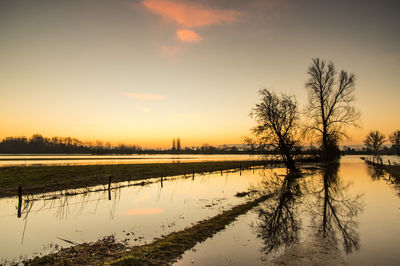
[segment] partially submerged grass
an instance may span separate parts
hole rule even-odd
[[[204,220],[191,227],[181,231],[171,233],[164,237],[149,244],[133,247],[128,256],[119,259],[110,263],[112,265],[161,265],[170,264],[177,260],[185,251],[194,247],[197,243],[202,242],[211,237],[216,233],[224,229],[229,224],[235,220],[237,216],[245,213],[256,206],[261,202],[266,200],[269,196],[262,196],[254,200],[237,206],[214,217],[206,220]]]
[[[91,186],[108,184],[109,177],[112,177],[112,182],[130,181],[141,180],[157,177],[161,177],[218,171],[232,169],[241,167],[246,168],[256,165],[261,165],[267,163],[264,161],[218,161],[214,162],[167,163],[143,164],[96,165],[60,166],[40,166],[18,167],[4,167],[0,168],[0,197],[15,196],[19,185],[22,185],[23,195],[35,194],[70,189],[82,188]]]
[[[388,173],[393,177],[397,179],[400,179],[400,165],[396,164],[395,165],[379,164],[369,161],[364,159],[367,164],[373,166],[371,167],[377,168],[381,170],[385,170]]]
[[[117,243],[106,238],[90,244],[86,243],[63,249],[59,252],[25,261],[24,265],[97,265],[101,264],[114,265],[166,265],[171,264],[179,258],[187,250],[192,248],[198,243],[204,241],[223,229],[232,222],[240,215],[244,214],[248,211],[269,198],[271,196],[265,195],[245,203],[241,204],[214,217],[201,221],[196,224],[181,231],[171,233],[151,243],[139,246],[129,247],[121,243]]]
[[[86,243],[81,244],[66,248],[63,248],[56,253],[51,254],[23,261],[23,265],[102,265],[105,261],[114,259],[115,257],[122,256],[126,253],[126,247],[123,243],[117,242],[113,236],[109,236],[98,240],[96,242]]]

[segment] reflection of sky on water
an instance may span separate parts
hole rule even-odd
[[[0,233],[2,241],[0,243],[0,259],[12,259],[21,255],[32,255],[32,252],[49,252],[49,244],[67,246],[71,245],[57,238],[67,239],[78,243],[96,240],[103,236],[115,234],[118,239],[123,240],[128,239],[129,243],[134,244],[143,243],[170,232],[180,230],[198,221],[215,215],[223,210],[244,202],[244,198],[235,197],[235,193],[245,191],[258,186],[262,177],[256,170],[254,175],[252,170],[243,170],[241,176],[239,172],[227,172],[211,174],[196,174],[194,180],[190,177],[164,178],[162,186],[158,179],[151,179],[154,183],[143,186],[133,186],[111,190],[111,200],[108,200],[108,191],[82,194],[74,196],[57,198],[52,200],[38,200],[23,204],[22,217],[18,220],[16,206],[17,198],[8,198],[0,199]]]
[[[314,169],[302,178],[293,180],[280,176],[265,179],[265,193],[275,193],[273,197],[261,204],[258,209],[240,217],[223,232],[185,252],[182,259],[175,265],[260,265],[272,260],[297,243],[318,237],[324,237],[335,247],[339,249],[350,265],[400,265],[400,258],[398,252],[400,229],[400,211],[399,207],[400,199],[397,195],[395,186],[390,184],[388,177],[377,179],[371,176],[367,166],[358,156],[347,156],[341,159],[341,165]]]
[[[182,177],[164,180],[163,186],[158,182],[143,186],[135,186],[112,190],[110,201],[107,192],[91,193],[45,201],[35,201],[31,204],[24,204],[22,219],[16,219],[16,198],[0,199],[0,232],[2,239],[0,246],[0,258],[5,259],[12,259],[24,254],[32,255],[36,251],[48,252],[56,245],[70,246],[57,237],[80,243],[95,240],[106,235],[115,234],[118,240],[126,240],[131,244],[141,244],[173,231],[178,231],[198,221],[212,216],[246,200],[233,196],[238,192],[263,188],[264,193],[273,193],[275,196],[260,205],[260,208],[240,217],[224,231],[217,234],[212,238],[196,246],[195,250],[187,251],[179,264],[192,264],[192,259],[197,265],[233,264],[259,265],[282,253],[284,249],[315,235],[323,235],[340,249],[352,265],[380,264],[387,265],[400,265],[400,259],[397,251],[400,241],[397,236],[400,235],[400,198],[395,186],[386,175],[375,177],[374,171],[356,156],[345,156],[337,169],[309,169],[304,177],[296,180],[285,179],[285,169],[265,170],[259,169],[254,172],[249,170],[233,173],[216,173],[208,175],[196,175],[195,179]],[[269,221],[271,230],[279,229],[281,233],[272,237],[265,229]],[[281,214],[279,219],[271,220],[261,214]],[[292,226],[292,231],[286,230],[283,226]],[[285,232],[292,233],[285,236]],[[293,223],[287,223],[292,219]]]
[[[104,165],[115,164],[130,164],[153,163],[164,163],[187,162],[221,161],[252,160],[264,159],[265,157],[258,155],[239,154],[213,155],[200,155],[187,154],[181,155],[165,154],[157,155],[135,154],[130,155],[0,155],[0,167],[11,166],[21,166],[44,165],[89,165],[100,164]]]
[[[131,209],[124,212],[120,213],[120,215],[146,215],[159,214],[163,212],[163,209],[159,208],[138,208],[134,209]]]

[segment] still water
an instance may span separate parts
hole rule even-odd
[[[142,244],[173,231],[180,230],[200,220],[211,217],[249,199],[236,197],[236,193],[255,189],[274,196],[245,215],[241,216],[223,231],[185,253],[177,265],[195,264],[200,265],[261,265],[283,253],[288,248],[317,235],[325,237],[342,252],[346,260],[352,265],[400,265],[400,256],[398,252],[400,229],[400,190],[390,177],[370,168],[356,156],[347,156],[341,159],[340,165],[324,166],[304,166],[304,177],[295,179],[287,178],[284,169],[278,168],[273,170],[260,168],[254,170],[223,172],[192,176],[179,176],[162,181],[154,178],[153,183],[142,186],[137,185],[111,190],[111,201],[107,192],[90,193],[47,200],[34,200],[24,204],[21,218],[17,218],[17,198],[0,198],[0,263],[17,261],[21,258],[51,252],[62,246],[71,246],[66,240],[78,243],[96,240],[101,237],[113,234],[120,240],[132,244]]]
[[[51,165],[77,165],[112,164],[130,164],[153,163],[163,163],[186,162],[226,161],[251,160],[265,159],[265,156],[258,155],[238,154],[229,154],[223,155],[217,154],[213,155],[191,154],[141,154],[119,155],[62,155],[64,154],[56,155],[10,155],[0,154],[0,167],[13,166]]]

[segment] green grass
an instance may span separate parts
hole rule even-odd
[[[141,180],[155,177],[180,175],[196,173],[210,172],[238,168],[241,166],[244,168],[253,166],[253,161],[219,161],[217,162],[201,162],[179,163],[132,164],[106,165],[64,166],[40,166],[18,167],[6,167],[0,168],[0,197],[14,196],[17,194],[18,186],[21,185],[24,195],[56,191],[67,189],[73,189],[108,184],[109,177],[112,177],[112,183],[116,182],[132,180]],[[254,165],[260,165],[266,163],[263,161],[254,161]]]

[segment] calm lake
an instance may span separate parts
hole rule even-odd
[[[182,229],[246,201],[249,197],[237,197],[235,193],[253,190],[274,195],[258,207],[241,216],[224,230],[185,253],[177,265],[260,265],[283,253],[285,249],[316,235],[322,234],[338,247],[351,265],[400,265],[400,255],[398,251],[400,240],[400,187],[393,184],[389,176],[380,173],[369,167],[357,156],[344,156],[339,164],[326,167],[309,165],[304,167],[304,176],[297,179],[287,179],[283,168],[217,172],[209,174],[171,177],[161,182],[158,178],[143,186],[135,183],[112,184],[129,186],[111,190],[111,195],[104,191],[50,199],[55,193],[47,194],[47,200],[36,197],[23,204],[21,217],[17,218],[17,198],[0,198],[0,263],[6,264],[37,255],[45,254],[70,245],[68,241],[79,243],[95,240],[113,234],[121,241],[134,245],[150,242],[155,238]]]
[[[196,155],[190,154],[157,154],[159,155],[151,154],[141,154],[119,155],[67,155],[63,154],[57,155],[10,155],[0,154],[0,167],[11,166],[51,165],[83,165],[106,164],[130,164],[153,163],[163,163],[186,162],[226,161],[249,160],[265,159],[265,156],[257,155],[240,154],[214,155],[204,155],[200,154]]]

